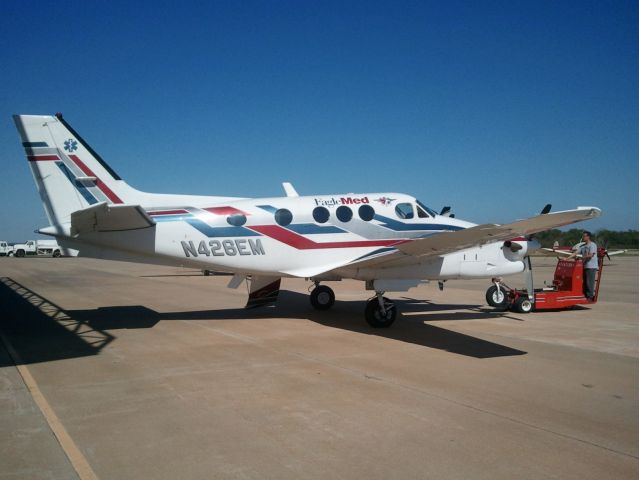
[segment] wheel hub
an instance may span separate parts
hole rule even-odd
[[[322,304],[328,304],[330,300],[330,295],[326,292],[321,292],[317,297],[318,302]]]

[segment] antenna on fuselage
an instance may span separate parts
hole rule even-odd
[[[298,193],[290,182],[283,182],[282,185],[287,197],[299,197]]]

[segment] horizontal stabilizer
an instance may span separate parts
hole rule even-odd
[[[152,227],[155,223],[140,206],[134,205],[114,205],[103,202],[87,208],[73,212],[71,215],[71,236],[77,236],[85,233],[98,232],[106,232],[136,230]]]

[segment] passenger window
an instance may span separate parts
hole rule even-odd
[[[401,219],[412,219],[414,216],[413,208],[412,204],[408,203],[399,203],[395,208],[396,215]]]
[[[228,223],[233,226],[241,226],[245,224],[247,219],[245,215],[241,214],[235,214],[227,217],[227,223]]]
[[[421,218],[428,218],[429,216],[419,205],[415,208],[417,209],[418,217]]]
[[[363,205],[359,207],[358,211],[360,218],[364,221],[369,221],[373,219],[375,215],[375,212],[373,208],[369,205]]]
[[[285,209],[279,209],[274,213],[275,220],[278,224],[282,226],[286,226],[290,224],[291,223],[293,219],[293,215],[292,214],[289,210]]]
[[[337,217],[340,221],[345,223],[350,221],[352,217],[353,213],[351,209],[349,207],[343,206],[339,206],[336,211],[336,215]]]
[[[326,223],[330,217],[330,213],[328,209],[324,207],[319,206],[314,209],[312,214],[314,219],[317,223]]]

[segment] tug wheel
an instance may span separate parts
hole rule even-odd
[[[533,309],[533,304],[527,296],[521,296],[514,302],[514,308],[517,312],[522,313],[530,313]]]
[[[508,303],[508,297],[505,290],[502,288],[498,289],[496,285],[493,285],[487,289],[486,294],[486,300],[489,305],[493,307],[500,308],[505,308]]]

